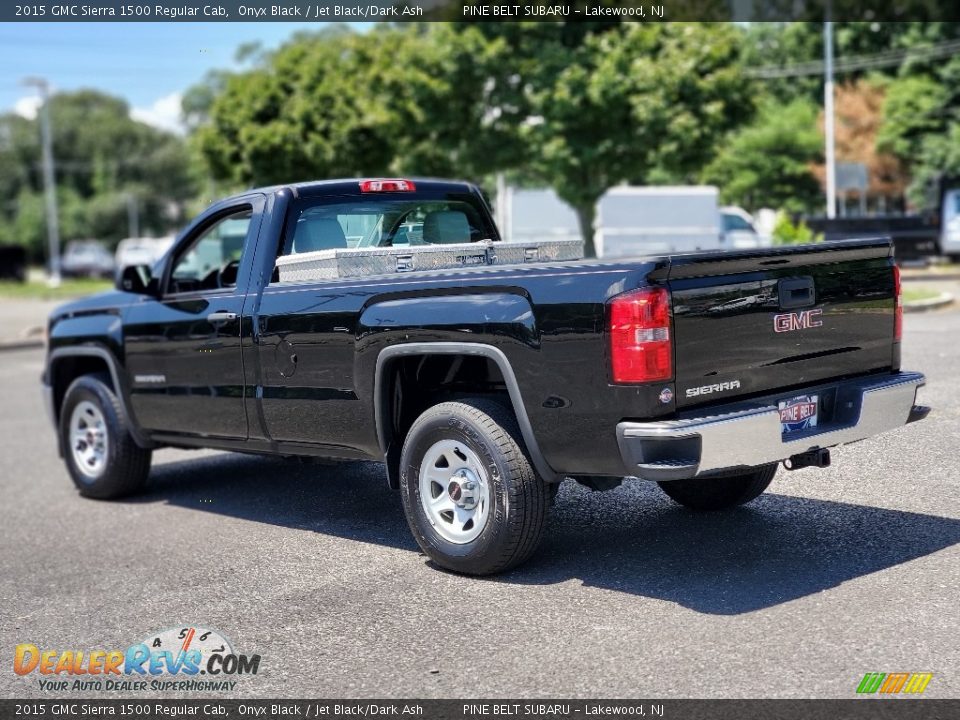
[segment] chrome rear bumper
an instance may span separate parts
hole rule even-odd
[[[901,426],[926,415],[925,409],[915,406],[916,392],[926,382],[922,373],[902,372],[890,375],[871,376],[810,387],[719,408],[709,415],[654,422],[620,422],[617,427],[617,439],[627,475],[653,480],[673,480],[781,461],[805,452],[858,441]],[[815,428],[787,439],[782,436],[778,400],[813,393],[830,398],[830,418]]]

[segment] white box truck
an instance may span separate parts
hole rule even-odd
[[[620,186],[609,189],[598,202],[595,226],[595,245],[598,257],[611,258],[717,249],[721,247],[721,233],[717,188],[708,186],[678,186],[644,187]]]
[[[730,207],[720,208],[718,188],[711,186],[661,186],[646,187],[620,186],[609,189],[598,202],[595,226],[595,244],[598,257],[614,258],[653,254],[764,247],[770,244],[769,238],[758,235],[748,214],[738,208]]]
[[[503,203],[503,208],[498,207],[498,223],[504,240],[511,242],[522,242],[546,240],[578,240],[582,239],[578,218],[572,207],[561,199],[552,188],[525,189],[506,187],[502,193],[498,194],[498,204]]]

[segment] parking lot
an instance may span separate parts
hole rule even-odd
[[[960,696],[958,592],[960,588],[960,382],[960,310],[907,315],[902,366],[929,375],[920,400],[936,408],[926,421],[834,453],[834,467],[780,473],[768,493],[745,508],[725,514],[697,515],[674,505],[653,486],[633,481],[610,493],[593,493],[571,482],[562,486],[540,554],[519,570],[491,580],[460,577],[436,570],[420,555],[403,519],[399,495],[387,489],[382,468],[372,463],[326,465],[212,452],[159,451],[146,495],[108,504],[78,497],[60,461],[40,397],[41,349],[0,353],[0,646],[3,654],[2,697],[41,696],[36,675],[20,678],[10,670],[14,645],[27,642],[51,649],[123,648],[171,626],[216,628],[242,653],[262,655],[258,674],[239,677],[230,697],[821,697],[850,698],[866,672],[933,672],[926,697]]]

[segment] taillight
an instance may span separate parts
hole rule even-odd
[[[618,383],[644,383],[671,379],[673,375],[670,318],[670,298],[667,289],[660,287],[651,287],[619,295],[611,300],[609,328],[613,382]]]
[[[360,191],[364,193],[383,192],[415,192],[415,185],[411,180],[397,179],[371,179],[360,181]]]
[[[902,337],[903,313],[902,285],[900,267],[894,264],[893,268],[894,280],[895,302],[894,337],[894,341],[900,341]]]

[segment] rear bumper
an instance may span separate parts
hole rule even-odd
[[[617,439],[626,474],[659,481],[681,479],[781,461],[804,452],[859,441],[925,417],[927,409],[915,405],[916,393],[926,380],[921,373],[902,372],[891,375],[872,376],[794,390],[790,392],[712,409],[710,414],[656,422],[622,422],[617,425]],[[777,402],[782,399],[810,393],[829,394],[832,404],[832,418],[818,427],[788,440],[783,439]]]

